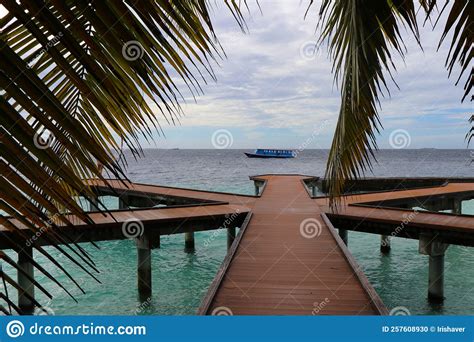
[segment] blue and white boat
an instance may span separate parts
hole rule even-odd
[[[295,158],[297,153],[293,150],[271,149],[258,149],[253,153],[248,153],[244,152],[247,157],[252,158]]]

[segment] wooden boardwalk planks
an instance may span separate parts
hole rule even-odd
[[[243,205],[250,204],[254,202],[257,199],[253,196],[238,194],[219,192],[190,189],[145,184],[125,182],[125,183],[115,180],[108,180],[109,184],[119,193],[122,191],[130,191],[138,193],[146,193],[152,196],[153,194],[174,196],[198,199],[216,201],[226,202]],[[88,185],[93,185],[104,190],[108,190],[108,188],[104,182],[96,180],[87,180]]]
[[[77,222],[74,226],[61,226],[63,236],[74,242],[83,242],[117,240],[130,238],[126,232],[134,222],[140,222],[135,226],[141,231],[137,233],[150,233],[156,235],[167,235],[198,231],[215,230],[224,225],[231,227],[239,226],[249,211],[249,207],[231,204],[206,204],[198,206],[182,207],[152,208],[147,208],[128,210],[118,210],[107,213],[95,212],[88,214],[94,223],[89,225],[73,217],[68,218]],[[12,248],[13,241],[17,239],[17,233],[0,224],[0,249]],[[16,226],[24,231],[29,237],[33,236],[32,232],[16,219],[9,219]],[[39,245],[51,245],[51,240],[41,238],[35,239]],[[228,217],[232,217],[232,222],[229,223]]]
[[[352,315],[371,314],[385,314],[386,310],[375,292],[369,290],[370,286],[363,276],[362,279],[355,263],[350,263],[345,248],[326,223],[319,207],[309,196],[303,185],[301,176],[263,176],[267,183],[261,198],[251,207],[253,215],[221,281],[217,286],[214,296],[200,308],[203,314],[218,314],[222,311],[238,315],[267,314],[281,315],[342,314]]]
[[[448,243],[470,246],[474,246],[474,216],[417,210],[415,213],[412,209],[388,207],[384,202],[397,200],[401,203],[415,199],[416,205],[422,207],[425,201],[441,202],[447,198],[458,198],[465,199],[474,198],[474,182],[454,182],[442,186],[425,188],[362,194],[344,196],[344,204],[337,213],[330,213],[327,198],[319,198],[315,200],[323,211],[327,213],[333,223],[350,230],[418,239],[420,233],[436,236]]]

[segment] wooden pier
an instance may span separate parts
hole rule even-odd
[[[474,179],[451,179],[433,178],[411,179],[373,179],[352,183],[350,189],[361,193],[344,196],[342,204],[337,211],[330,210],[327,197],[318,195],[325,185],[319,178],[299,175],[263,175],[251,177],[255,184],[255,195],[244,195],[133,183],[110,180],[108,185],[95,180],[88,181],[98,198],[90,203],[93,225],[78,224],[72,227],[61,228],[71,241],[81,242],[126,239],[135,239],[137,249],[137,285],[140,298],[145,299],[152,295],[152,249],[160,247],[160,235],[183,234],[184,251],[189,251],[199,247],[194,240],[194,232],[199,231],[224,229],[227,235],[228,253],[199,309],[199,314],[219,315],[223,314],[328,315],[388,315],[388,311],[347,248],[349,230],[381,235],[381,252],[389,254],[391,236],[418,239],[420,253],[428,255],[429,278],[427,282],[428,298],[442,301],[444,284],[444,254],[450,243],[474,247],[474,216],[461,215],[462,202],[474,198]],[[0,225],[0,249],[14,249],[18,254],[25,271],[33,277],[33,266],[28,261],[32,254],[32,246],[49,244],[48,231],[42,236],[34,236],[25,228],[30,244],[27,244],[5,226]],[[116,196],[119,209],[106,212],[98,212],[102,196]],[[33,303],[23,294],[19,294],[19,306],[27,312]],[[19,283],[28,285],[29,279],[19,274]],[[34,296],[32,285],[28,296]],[[435,213],[441,209],[450,213]]]
[[[211,286],[210,290],[200,309],[200,314],[219,314],[226,309],[236,315],[270,314],[275,315],[310,315],[314,313],[332,315],[365,315],[388,314],[387,310],[342,241],[336,234],[320,208],[310,197],[303,182],[307,177],[270,175],[254,178],[266,184],[262,195],[251,208],[252,218],[242,232],[239,243],[228,257],[219,275]]]

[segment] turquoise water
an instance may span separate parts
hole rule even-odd
[[[162,237],[160,249],[153,250],[152,256],[153,274],[153,290],[154,294],[151,300],[142,304],[138,301],[136,286],[136,250],[134,242],[130,240],[106,242],[99,243],[100,250],[87,246],[102,273],[98,277],[102,285],[87,277],[80,277],[81,283],[87,293],[83,296],[79,291],[75,290],[79,304],[75,304],[64,292],[56,287],[55,298],[51,301],[44,297],[40,302],[45,304],[57,314],[117,314],[121,315],[146,314],[173,314],[177,315],[194,314],[200,302],[226,253],[226,240],[225,233],[212,240],[209,233],[195,233],[195,241],[197,247],[195,253],[185,253],[184,248],[184,235],[178,235]],[[68,288],[74,288],[72,283],[67,281],[65,276],[59,277],[68,284]],[[45,283],[50,282],[42,277],[37,278]],[[76,274],[82,274],[78,270]]]
[[[226,253],[226,237],[223,232],[216,236],[211,232],[196,233],[196,250],[193,254],[184,252],[184,235],[162,236],[161,248],[152,252],[153,278],[153,297],[142,305],[138,300],[136,286],[136,250],[133,240],[99,242],[100,250],[88,244],[82,244],[90,253],[101,272],[98,277],[102,284],[96,282],[72,265],[56,251],[49,249],[75,276],[87,293],[82,295],[67,279],[36,253],[35,257],[71,289],[79,302],[75,303],[66,294],[37,272],[37,279],[54,294],[52,302],[37,293],[40,302],[49,307],[55,315],[73,314],[164,315],[189,315],[195,313]],[[418,241],[399,238],[392,238],[392,249],[389,255],[382,255],[379,250],[380,237],[372,234],[349,232],[349,248],[388,308],[404,306],[413,314],[474,314],[474,248],[450,246],[446,253],[445,291],[446,301],[441,305],[432,305],[427,302],[428,257],[418,253]],[[165,151],[156,150],[148,153],[146,160],[130,165],[129,174],[133,181],[247,193],[253,193],[253,184],[248,179],[249,175],[276,172],[295,172],[317,175],[323,175],[325,155],[322,151],[306,152],[293,161],[265,161],[242,158],[241,151]],[[419,152],[400,154],[382,153],[379,158],[380,167],[373,172],[378,176],[411,176],[415,169],[418,176],[472,176],[472,166],[466,163],[464,151],[440,151],[420,157]],[[453,164],[458,166],[453,174]],[[433,164],[436,168],[434,175]]]
[[[443,304],[434,305],[429,303],[427,299],[428,275],[428,256],[418,254],[418,241],[400,238],[392,238],[391,243],[392,249],[388,255],[384,255],[379,251],[380,237],[376,235],[353,232],[349,232],[349,248],[366,275],[388,308],[403,306],[408,308],[411,314],[422,315],[426,314],[447,315],[474,315],[474,256],[472,247],[450,246],[447,251],[445,258],[445,300]]]

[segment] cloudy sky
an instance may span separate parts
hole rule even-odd
[[[215,69],[217,81],[204,86],[204,95],[197,98],[197,104],[191,98],[183,107],[185,114],[179,127],[164,126],[166,138],[157,138],[157,147],[212,148],[212,137],[215,132],[231,132],[232,148],[253,148],[258,147],[297,148],[307,141],[308,148],[329,148],[337,118],[339,105],[339,89],[334,85],[330,61],[324,48],[311,54],[316,37],[317,5],[304,20],[307,2],[277,0],[271,1],[259,0],[262,12],[250,1],[251,14],[246,15],[249,33],[243,34],[226,8],[221,5],[214,9],[213,17],[217,34],[227,56]],[[472,103],[461,104],[462,86],[454,87],[455,77],[448,79],[444,63],[447,52],[447,43],[436,51],[440,35],[440,29],[433,30],[429,24],[421,30],[423,52],[406,31],[408,53],[404,61],[396,59],[397,70],[395,78],[401,89],[391,84],[392,95],[382,100],[381,120],[385,130],[378,139],[379,148],[390,148],[389,137],[394,130],[406,130],[410,136],[410,148],[434,147],[439,148],[466,148],[464,137],[469,127],[467,113],[472,112]]]
[[[181,105],[185,114],[177,127],[169,126],[161,119],[166,138],[157,137],[153,146],[143,141],[144,147],[213,148],[213,140],[222,138],[227,147],[236,148],[253,148],[262,147],[285,148],[329,148],[334,131],[340,103],[339,90],[334,84],[331,72],[331,62],[324,47],[315,52],[318,0],[304,20],[308,1],[259,0],[262,14],[254,1],[248,1],[250,13],[245,12],[249,32],[242,33],[228,9],[218,1],[214,2],[213,16],[216,33],[228,57],[214,65],[217,82],[210,81],[203,87],[204,95],[197,97],[196,103],[184,87],[180,87],[187,101]],[[454,86],[457,73],[449,80],[444,64],[449,44],[444,44],[437,53],[441,25],[433,31],[431,25],[421,28],[423,52],[408,32],[404,34],[408,52],[404,61],[396,57],[397,71],[394,76],[401,90],[391,83],[391,97],[383,98],[380,113],[384,129],[378,140],[379,148],[391,148],[390,135],[401,130],[409,139],[409,148],[433,147],[438,148],[466,148],[464,137],[469,128],[468,113],[472,112],[472,102],[460,103],[463,91],[461,86]]]

